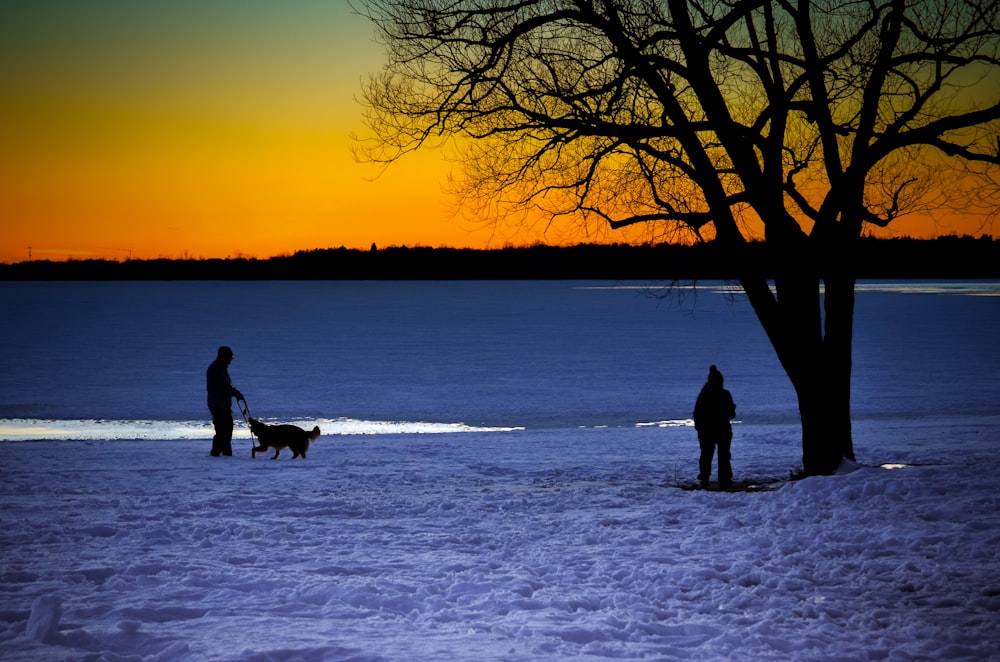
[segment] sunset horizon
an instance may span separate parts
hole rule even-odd
[[[355,159],[359,135],[364,135],[362,85],[384,62],[383,47],[374,41],[374,26],[343,3],[196,3],[185,0],[148,6],[113,0],[85,6],[58,0],[6,5],[0,12],[0,80],[8,99],[0,109],[5,148],[0,151],[0,212],[4,227],[0,263],[30,260],[273,257],[311,249],[416,246],[487,249],[515,245],[645,241],[641,231],[578,230],[572,217],[553,227],[546,218],[493,223],[461,205],[447,190],[450,175],[461,166],[442,150],[427,149],[408,155],[384,169]],[[992,225],[981,215],[923,215],[903,218],[877,235],[928,238],[940,235],[991,233]]]
[[[108,1],[85,7],[69,2],[28,3],[0,8],[0,51],[6,64],[0,74],[9,101],[0,109],[5,147],[0,156],[0,210],[5,231],[0,247],[0,262],[79,259],[270,257],[314,248],[378,244],[487,247],[494,233],[456,217],[453,201],[441,192],[452,165],[435,152],[416,154],[384,171],[354,158],[354,135],[362,131],[361,84],[381,63],[381,48],[373,42],[373,26],[342,3],[254,3],[202,5],[183,1],[154,6]]]

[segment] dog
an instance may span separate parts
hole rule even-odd
[[[317,440],[321,433],[320,428],[316,425],[312,431],[307,431],[297,426],[288,424],[278,425],[268,425],[250,417],[249,422],[251,432],[259,439],[260,445],[252,448],[252,457],[255,457],[257,452],[263,452],[272,447],[276,451],[270,459],[277,459],[284,448],[289,448],[293,454],[292,459],[299,457],[305,458],[311,441]]]

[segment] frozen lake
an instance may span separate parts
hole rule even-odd
[[[999,284],[992,283],[861,283],[855,332],[854,424],[858,464],[833,477],[784,482],[800,457],[795,398],[749,307],[740,295],[712,283],[659,300],[640,284],[595,282],[156,282],[152,283],[0,283],[0,304],[9,323],[0,328],[0,434],[6,461],[0,496],[0,651],[4,659],[315,660],[482,659],[999,659],[1000,489],[989,470],[1000,444]],[[221,343],[235,348],[231,374],[258,418],[320,425],[324,431],[305,461],[250,459],[250,441],[239,418],[234,458],[211,458],[203,373]],[[732,459],[737,478],[758,481],[771,490],[732,494],[678,489],[696,474],[697,444],[688,418],[710,362],[718,364],[738,404]]]
[[[320,420],[331,433],[390,433],[457,429],[630,427],[687,419],[709,364],[719,364],[736,399],[742,425],[797,424],[795,396],[744,297],[711,283],[661,300],[641,284],[569,282],[305,282],[0,283],[0,306],[11,321],[0,329],[0,438],[197,438],[205,434],[204,372],[218,345],[229,344],[237,354],[229,371],[257,417],[267,420]],[[1000,321],[1000,286],[996,283],[861,283],[857,303],[853,408],[855,421],[995,415],[998,391],[992,372],[1000,363],[1000,347],[993,333]]]

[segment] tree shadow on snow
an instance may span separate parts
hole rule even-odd
[[[750,480],[736,480],[725,487],[716,482],[709,483],[706,487],[699,482],[695,481],[676,483],[668,483],[664,486],[677,488],[686,491],[726,492],[730,493],[751,492],[762,492],[773,491],[787,483],[789,479],[775,478],[757,478]]]

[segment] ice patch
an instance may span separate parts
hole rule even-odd
[[[0,441],[69,440],[98,441],[130,439],[143,440],[180,440],[211,439],[214,433],[212,425],[204,421],[114,420],[93,419],[59,420],[32,419],[0,419]],[[457,422],[389,421],[361,420],[347,418],[296,420],[279,421],[262,418],[267,423],[277,422],[296,424],[305,427],[320,426],[324,436],[379,435],[390,434],[441,434],[479,432],[506,432],[525,429],[517,426],[478,426]],[[250,434],[244,423],[237,418],[233,439],[250,439]]]
[[[648,422],[643,422],[635,424],[635,427],[639,428],[648,427],[693,427],[694,423],[693,419],[674,419],[672,420],[664,420]]]

